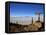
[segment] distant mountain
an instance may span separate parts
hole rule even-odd
[[[31,23],[32,18],[30,17],[24,16],[26,17],[10,17],[10,22],[14,23],[18,22],[20,24],[24,24],[29,23],[27,24]]]
[[[18,24],[27,25],[32,23],[32,17],[30,16],[25,16],[21,17],[10,17],[10,22],[14,23],[18,22]],[[34,16],[36,17],[33,17],[33,21],[37,21],[38,20],[38,16]],[[43,16],[40,16],[40,21],[43,21]]]

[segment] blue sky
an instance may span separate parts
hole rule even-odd
[[[10,3],[10,16],[14,16],[12,17],[17,16],[35,16],[35,12],[43,12],[43,5],[38,4],[40,5],[36,4],[24,4],[14,3]]]

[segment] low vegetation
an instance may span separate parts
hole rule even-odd
[[[39,31],[43,31],[44,29],[44,24],[43,26],[44,22],[36,22],[28,25],[21,25],[17,23],[9,23],[10,28],[9,26],[10,32],[29,32],[33,31],[31,32]]]

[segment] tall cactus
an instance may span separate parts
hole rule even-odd
[[[34,14],[38,15],[38,21],[40,21],[40,15],[44,13],[42,12],[37,12]]]
[[[32,18],[32,24],[33,22],[33,16]]]

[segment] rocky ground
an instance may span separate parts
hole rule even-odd
[[[39,31],[43,31],[44,29],[44,25],[43,24],[45,23],[41,22],[35,22],[29,25],[22,25],[13,23],[9,23],[10,28],[9,26],[10,32],[30,32]]]

